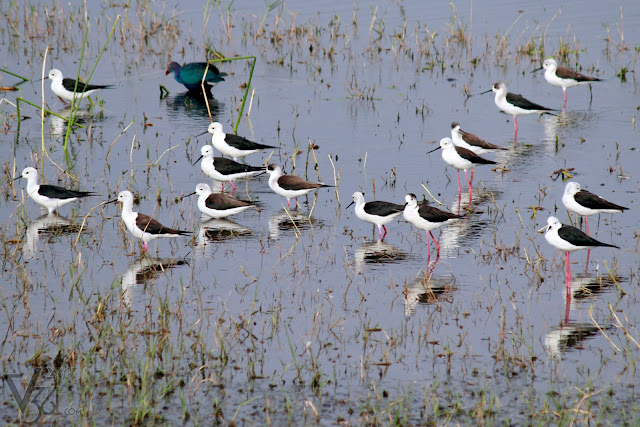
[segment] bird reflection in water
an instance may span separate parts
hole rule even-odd
[[[375,242],[365,242],[359,247],[355,249],[355,271],[360,274],[363,273],[364,269],[367,264],[388,264],[404,260],[408,257],[407,253],[402,251],[393,245],[383,241],[384,240],[378,240]]]
[[[143,254],[140,259],[131,263],[128,269],[124,274],[122,278],[122,298],[125,305],[129,305],[133,297],[133,292],[137,285],[146,285],[154,283],[159,274],[164,273],[177,266],[188,264],[187,260],[182,258],[156,258]]]
[[[71,106],[69,106],[56,113],[58,116],[51,115],[50,123],[51,129],[51,135],[58,137],[66,135],[68,122],[71,116]],[[102,111],[93,115],[91,111],[86,109],[77,109],[74,113],[74,123],[84,126],[86,128],[91,124],[100,121],[104,115]]]
[[[23,249],[24,253],[30,256],[34,256],[37,251],[37,246],[41,236],[47,239],[49,243],[64,235],[72,234],[76,234],[81,231],[81,227],[74,222],[62,216],[53,213],[44,215],[33,221],[29,225],[26,232],[26,237],[24,241]]]
[[[456,289],[455,284],[455,278],[452,276],[437,276],[420,274],[411,284],[406,284],[403,291],[405,306],[405,316],[410,317],[415,314],[417,306],[422,305],[426,306],[446,302],[451,303],[453,300],[453,293]]]
[[[272,240],[280,240],[281,234],[288,235],[297,235],[302,233],[304,231],[325,225],[322,221],[312,217],[302,212],[295,210],[282,209],[282,210],[276,212],[270,217],[268,222],[269,238]]]
[[[579,310],[583,306],[590,306],[598,296],[613,289],[613,286],[622,281],[623,277],[601,276],[592,276],[580,275],[573,278],[570,287],[571,292],[566,296],[564,321],[557,326],[550,329],[544,336],[544,346],[549,356],[559,358],[567,351],[573,349],[579,350],[583,349],[583,342],[587,339],[612,328],[610,324],[597,323],[592,322],[588,323],[570,320],[570,312],[573,307],[575,319],[575,310]]]
[[[195,92],[186,92],[175,95],[166,97],[166,104],[169,110],[169,115],[182,117],[185,115],[189,117],[209,117],[209,111],[207,108],[207,102],[209,107],[213,120],[217,120],[218,114],[224,109],[224,103],[220,102],[209,93],[206,96],[201,93]]]

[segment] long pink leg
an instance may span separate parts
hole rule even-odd
[[[145,242],[143,242],[143,252],[147,252],[148,248],[148,244]]]
[[[230,183],[234,190],[234,191],[238,189],[236,187],[232,181],[229,181],[229,183]]]
[[[567,101],[566,88],[563,88],[564,100],[563,110],[564,109],[566,109]]]
[[[460,175],[460,171],[458,168],[457,172],[458,180],[459,196],[461,193],[461,184]]]
[[[571,294],[571,282],[572,280],[570,266],[570,258],[569,251],[566,251],[566,257],[565,261],[566,265],[566,288],[567,294]]]
[[[384,235],[382,235],[382,239],[384,239],[384,236],[385,238],[387,234],[387,230],[385,225],[382,225],[382,227],[384,230]]]
[[[430,259],[430,246],[429,233],[430,232],[426,231],[426,236],[428,252],[428,263]]]
[[[589,227],[588,216],[585,216],[586,228],[586,234],[589,235],[590,235],[589,232]]]
[[[516,146],[517,137],[518,131],[517,118],[514,114],[513,118],[514,117],[515,132],[514,135],[514,149]]]
[[[429,234],[431,237],[436,247],[437,255],[437,256],[439,259],[440,247],[437,241],[433,235],[432,232],[429,232]]]
[[[290,210],[290,199],[287,199],[288,203],[288,207]]]
[[[465,170],[465,176],[467,180],[469,191],[470,197],[471,199],[472,193],[472,186],[470,181],[469,180],[468,174],[466,168]]]
[[[565,314],[565,324],[568,324],[569,322],[570,309],[572,296],[571,293],[567,293],[566,297]]]
[[[589,266],[590,250],[590,248],[587,253],[587,258],[585,270],[585,275],[587,275]]]
[[[382,226],[380,225],[377,226],[379,233],[379,239],[383,239],[382,230]]]

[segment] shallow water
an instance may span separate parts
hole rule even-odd
[[[250,423],[383,423],[558,422],[596,420],[610,424],[639,417],[635,394],[638,349],[637,162],[638,86],[633,73],[640,20],[637,3],[585,2],[560,8],[552,2],[536,2],[515,11],[509,2],[455,3],[456,19],[450,5],[407,2],[378,5],[374,25],[370,5],[358,7],[354,27],[352,3],[326,1],[313,7],[293,2],[266,15],[266,35],[255,35],[266,8],[262,2],[234,2],[230,40],[220,22],[226,6],[213,10],[204,34],[202,5],[151,3],[128,8],[102,6],[102,16],[92,13],[83,76],[88,75],[119,13],[123,16],[90,82],[116,85],[95,98],[104,102],[78,112],[84,127],[71,132],[68,161],[63,147],[66,124],[52,115],[44,120],[44,146],[49,157],[42,160],[39,111],[23,103],[19,133],[13,105],[2,102],[5,150],[0,156],[6,183],[27,166],[38,166],[48,183],[95,191],[100,195],[59,209],[63,219],[41,218],[41,208],[24,198],[25,179],[3,186],[1,211],[4,250],[1,324],[7,333],[2,345],[4,373],[20,372],[26,385],[35,366],[62,366],[69,378],[58,388],[63,420],[129,423],[137,421],[223,420]],[[237,196],[259,201],[260,207],[232,218],[233,222],[201,223],[195,197],[182,200],[199,182],[211,182],[193,165],[208,137],[193,138],[210,124],[206,104],[163,73],[167,60],[202,61],[206,42],[228,56],[257,55],[250,115],[241,119],[237,133],[279,149],[246,157],[248,164],[279,163],[289,172],[338,186],[301,199],[301,212],[284,210],[286,200],[272,193],[265,178],[239,182]],[[510,149],[494,156],[499,168],[476,167],[472,208],[465,219],[433,233],[441,245],[440,260],[428,276],[426,236],[403,221],[391,222],[385,242],[376,242],[377,231],[346,208],[354,191],[364,191],[366,198],[402,203],[410,191],[447,210],[466,212],[467,192],[458,201],[456,175],[430,143],[450,134],[450,122],[460,121],[462,128]],[[52,46],[45,69],[56,67],[72,78],[77,71],[84,28],[77,19],[82,4],[60,5],[52,22],[72,22],[70,31],[46,30],[45,5],[38,5],[37,29],[19,5],[3,5],[2,68],[36,79],[41,75],[44,47]],[[630,208],[630,212],[591,218],[591,232],[597,239],[619,245],[621,250],[599,249],[572,254],[572,298],[564,298],[564,257],[537,233],[551,213],[568,222],[561,198],[565,183],[550,176],[566,167],[586,189]],[[551,108],[562,108],[562,90],[545,83],[539,60],[517,50],[543,34],[546,56],[555,54],[561,42],[569,45],[568,65],[606,80],[593,86],[593,101],[587,87],[569,88],[567,109],[556,116],[521,116],[515,149],[512,118],[498,112],[491,95],[477,95],[501,79],[512,91]],[[123,227],[117,205],[99,205],[125,188],[140,196],[139,209],[166,224],[193,231],[194,237],[153,242],[147,257]],[[236,120],[250,68],[245,60],[219,65],[230,76],[212,90],[211,113],[230,132]],[[40,104],[40,84],[28,82],[3,96],[14,104],[17,96]],[[16,423],[19,410],[5,381],[3,420]],[[44,81],[45,99],[51,111],[69,114]],[[469,49],[449,33],[451,21],[473,37]],[[623,66],[629,70],[626,82],[615,76]],[[2,86],[14,84],[15,78],[2,74]],[[159,85],[167,86],[171,94],[161,99]],[[46,225],[58,227],[51,233],[37,231]],[[406,38],[399,35],[406,16]],[[424,42],[435,31],[433,45]]]

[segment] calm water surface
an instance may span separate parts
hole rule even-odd
[[[18,96],[40,105],[40,84],[28,82],[3,95],[4,149],[0,155],[5,181],[0,212],[4,249],[2,276],[3,373],[23,372],[26,385],[35,364],[60,365],[70,373],[60,404],[78,411],[61,420],[95,419],[129,424],[146,396],[151,419],[180,422],[185,414],[202,422],[215,416],[250,423],[298,424],[319,422],[388,423],[396,413],[405,423],[553,420],[546,411],[557,411],[578,421],[593,418],[611,423],[639,417],[635,393],[638,330],[638,129],[635,123],[640,101],[634,71],[640,30],[640,10],[637,2],[582,2],[566,6],[546,1],[513,6],[511,1],[438,4],[415,1],[372,4],[325,1],[309,7],[307,2],[290,2],[266,15],[265,35],[255,34],[267,7],[261,2],[233,2],[231,38],[225,36],[226,5],[214,8],[203,32],[203,6],[198,2],[152,3],[125,8],[103,5],[89,13],[90,31],[81,75],[87,77],[119,13],[122,19],[90,82],[116,85],[100,94],[91,110],[85,101],[79,113],[84,128],[74,128],[64,153],[65,122],[53,116],[45,117],[42,141],[39,111],[22,103],[20,131],[12,104]],[[266,177],[239,182],[237,196],[258,201],[261,206],[226,221],[201,222],[194,198],[180,200],[200,182],[211,183],[193,163],[209,138],[200,135],[210,122],[206,104],[163,73],[168,60],[201,61],[207,45],[229,57],[256,55],[251,111],[241,119],[238,134],[279,149],[246,157],[248,164],[279,163],[287,172],[338,186],[301,199],[301,212],[287,212],[285,200],[270,191]],[[410,191],[443,209],[466,212],[466,187],[459,203],[455,170],[445,165],[433,142],[450,135],[450,122],[510,149],[494,156],[499,168],[476,167],[472,208],[464,220],[434,233],[441,246],[441,257],[428,277],[426,236],[403,221],[391,222],[386,240],[377,243],[377,231],[346,208],[354,191],[364,191],[367,198],[402,203]],[[35,5],[36,17],[15,4],[3,4],[2,68],[37,80],[46,46],[50,46],[45,69],[60,68],[69,78],[76,75],[84,31],[78,2],[59,4],[53,30],[45,25],[47,2]],[[570,221],[560,199],[566,182],[551,177],[556,170],[567,169],[584,188],[631,209],[625,214],[591,217],[591,231],[597,239],[621,246],[620,250],[602,249],[572,254],[572,297],[564,298],[564,255],[550,247],[537,231],[551,214]],[[555,116],[521,116],[515,149],[512,118],[497,111],[491,95],[476,95],[505,80],[510,90],[551,108],[562,108],[562,90],[545,83],[538,57],[518,53],[532,40],[539,44],[543,35],[545,57],[568,45],[568,65],[605,80],[593,86],[593,101],[587,87],[568,89],[568,108]],[[126,188],[140,197],[138,209],[169,225],[193,231],[195,237],[152,242],[148,257],[123,227],[118,205],[99,205]],[[8,184],[25,166],[38,166],[46,182],[93,191],[100,195],[60,209],[61,218],[43,217],[39,206],[24,197],[26,180]],[[220,65],[230,76],[214,88],[210,106],[213,117],[231,133],[251,68],[245,60]],[[19,410],[5,382],[3,420],[16,423]],[[44,97],[50,111],[69,115],[45,81]],[[569,415],[585,393],[592,393],[590,415]],[[468,47],[451,36],[460,26],[471,39]],[[2,86],[16,84],[16,79],[3,73]],[[169,96],[160,97],[160,84],[169,89]],[[616,76],[623,67],[627,69],[626,81]],[[72,21],[70,32],[59,28]]]

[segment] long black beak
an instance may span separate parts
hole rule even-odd
[[[13,182],[17,180],[22,178],[21,174],[20,176],[17,177],[11,180],[10,182]]]
[[[38,82],[45,80],[47,80],[49,77],[48,76],[41,79],[33,80],[32,81],[33,83]]]
[[[117,202],[118,202],[118,199],[117,198],[112,200],[104,202],[103,201],[103,205],[110,204]]]
[[[485,94],[493,91],[491,90],[493,89],[489,89],[489,90],[479,93],[479,95]]]
[[[189,197],[196,194],[196,192],[192,192],[192,193],[182,196],[181,199],[182,200],[187,197]]]
[[[194,136],[193,138],[196,138],[200,136],[204,135],[208,133],[208,129],[207,131],[205,131],[200,134]]]
[[[203,157],[202,155],[191,165],[193,166],[199,162]]]
[[[439,146],[437,147],[432,150],[426,153],[429,154],[435,151],[440,149],[441,147]]]
[[[346,210],[350,208],[355,202],[353,201],[344,209]]]
[[[530,72],[530,73],[534,73],[543,69],[545,67],[541,67],[539,68],[538,68]]]

